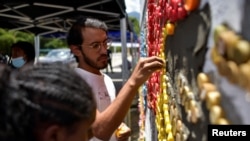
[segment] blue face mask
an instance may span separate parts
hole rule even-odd
[[[16,68],[21,68],[25,63],[25,59],[24,61],[23,57],[16,57],[18,58],[13,58],[12,61],[12,65]]]

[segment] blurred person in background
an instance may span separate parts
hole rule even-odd
[[[107,55],[108,55],[108,66],[106,67],[106,73],[108,73],[109,72],[109,68],[110,68],[111,73],[113,73],[113,66],[112,66],[112,56],[113,54],[112,54],[112,50],[110,48],[107,49]],[[108,67],[109,67],[109,68]]]
[[[34,64],[35,56],[35,50],[34,46],[30,43],[25,41],[21,41],[14,43],[11,47],[11,53],[9,61],[9,64],[14,68],[19,69],[26,65],[26,64],[30,64],[32,65]]]
[[[37,64],[33,66],[30,65],[25,67],[19,71],[12,70],[9,66],[0,64],[0,122],[0,140],[3,141],[87,141],[89,137],[88,132],[92,123],[94,122],[96,113],[96,105],[91,88],[89,86],[85,81],[79,81],[79,77],[69,66],[53,64]]]
[[[0,64],[7,64],[8,62],[8,56],[3,54],[0,52]]]

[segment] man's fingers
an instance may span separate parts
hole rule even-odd
[[[151,56],[153,57],[145,58],[141,58],[140,63],[139,61],[140,65],[139,67],[146,68],[146,69],[155,68],[154,70],[158,69],[159,68],[163,68],[161,67],[165,66],[165,61],[162,59],[156,56]]]
[[[166,63],[164,62],[166,61],[161,58],[157,56],[150,56],[152,57],[140,58],[140,59],[146,63],[155,62],[155,61],[159,62],[163,64]]]

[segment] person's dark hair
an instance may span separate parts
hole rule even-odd
[[[26,41],[19,41],[15,43],[11,46],[11,49],[17,47],[23,50],[24,52],[27,56],[27,62],[34,61],[35,59],[35,50],[34,46],[30,43]]]
[[[69,66],[52,64],[37,64],[37,65],[25,67],[24,69],[19,72],[12,70],[7,66],[1,66],[0,73],[0,114],[1,112],[0,121],[0,141],[36,141],[37,139],[35,132],[39,127],[39,125],[45,125],[56,124],[64,126],[68,128],[70,133],[75,131],[73,127],[79,120],[94,120],[96,105],[92,91],[88,84],[83,80],[79,82],[79,77]]]
[[[82,35],[82,29],[84,29],[86,27],[91,27],[101,29],[105,31],[106,33],[108,32],[108,28],[105,22],[99,20],[94,18],[79,17],[76,21],[71,27],[68,33],[67,37],[67,41],[68,45],[81,45],[84,41],[84,39]]]

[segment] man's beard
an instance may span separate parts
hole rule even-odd
[[[100,70],[105,69],[108,65],[108,63],[104,64],[102,65],[104,66],[98,66],[98,64],[97,64],[86,56],[82,51],[83,55],[83,59],[86,63],[87,64],[93,68]]]

